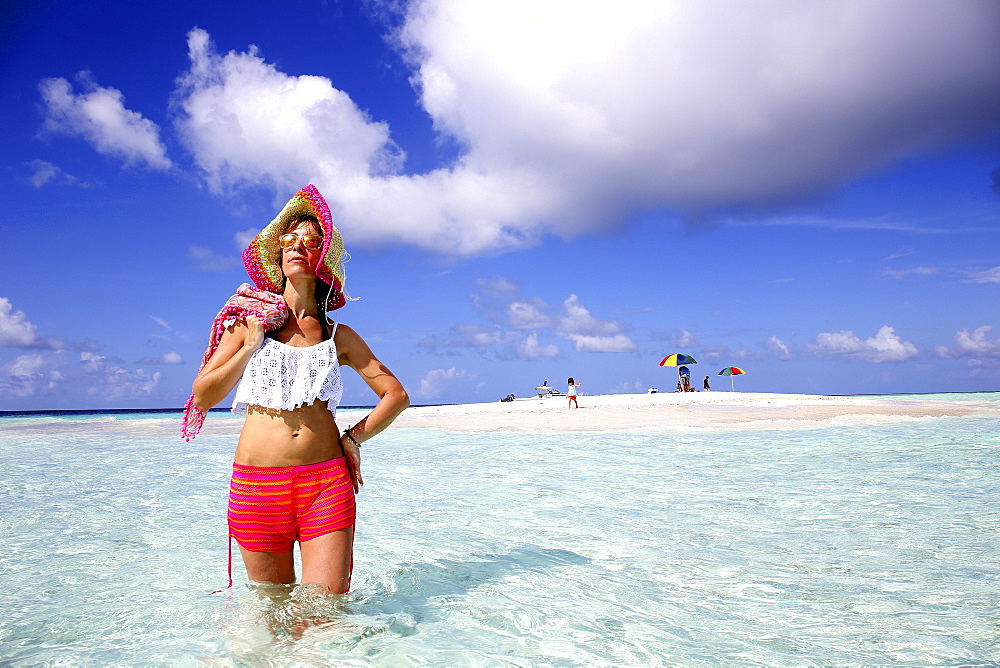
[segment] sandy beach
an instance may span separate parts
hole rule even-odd
[[[568,409],[566,397],[522,399],[506,402],[418,407],[409,408],[394,423],[393,427],[426,428],[460,431],[546,432],[551,431],[607,431],[696,428],[727,428],[774,429],[864,423],[953,416],[996,415],[999,407],[994,402],[905,399],[884,397],[844,397],[809,395],[726,392],[707,392],[580,396],[578,409]]]

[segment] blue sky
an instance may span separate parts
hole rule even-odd
[[[2,236],[11,241],[0,268],[0,410],[183,406],[215,313],[246,276],[238,252],[295,191],[312,182],[326,195],[351,254],[346,289],[357,298],[337,314],[361,333],[419,403],[490,401],[575,375],[589,394],[673,388],[676,371],[656,366],[663,356],[680,351],[698,358],[694,378],[710,375],[716,390],[730,385],[715,374],[730,364],[748,370],[735,384],[745,391],[835,394],[998,390],[1000,381],[1000,4],[993,2],[462,2],[228,2],[118,3],[7,3],[0,23]],[[371,404],[369,391],[349,373],[345,403]]]

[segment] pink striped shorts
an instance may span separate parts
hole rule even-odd
[[[356,508],[353,484],[343,456],[336,459],[302,466],[282,467],[253,467],[233,463],[228,512],[229,533],[241,546],[251,551],[268,552],[286,552],[292,549],[295,541],[304,541],[355,525]]]

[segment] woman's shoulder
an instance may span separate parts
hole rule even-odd
[[[333,335],[334,343],[340,355],[348,355],[352,353],[356,353],[364,355],[370,355],[370,351],[368,345],[358,332],[351,327],[343,323],[337,323],[335,331]]]
[[[247,322],[245,318],[234,318],[227,322],[222,334],[223,338],[238,336],[245,336],[249,329]]]
[[[355,330],[345,323],[339,321],[335,321],[330,326],[334,333],[334,337],[338,339],[342,337],[346,338],[359,336]]]

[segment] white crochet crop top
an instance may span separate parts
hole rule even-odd
[[[237,415],[246,415],[247,405],[255,405],[276,409],[289,410],[321,400],[327,401],[329,409],[334,416],[343,393],[343,386],[334,339],[335,323],[328,339],[315,345],[306,347],[291,346],[267,337],[263,344],[252,356],[237,387],[231,411]]]

